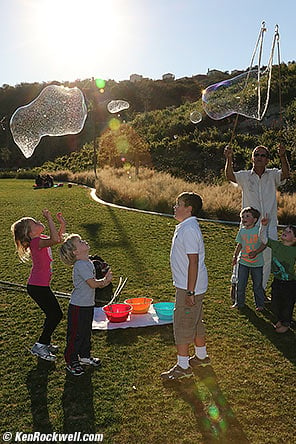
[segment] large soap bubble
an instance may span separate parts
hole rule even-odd
[[[129,108],[129,106],[130,106],[128,102],[123,100],[112,100],[107,104],[107,108],[110,113],[114,114],[122,111]]]
[[[70,134],[77,134],[82,130],[87,116],[87,109],[83,95],[80,89],[76,88],[67,88],[63,86],[51,85],[44,88],[36,99],[27,105],[17,109],[12,116],[10,122],[10,128],[15,142],[19,147],[26,158],[30,157],[33,153],[41,138],[46,135],[53,136],[60,136]]]
[[[263,118],[267,108],[269,98],[270,82],[270,78],[268,70],[259,75],[257,70],[250,70],[233,78],[211,85],[204,90],[202,96],[203,107],[208,116],[215,120],[219,120],[234,114],[238,114],[259,120]]]

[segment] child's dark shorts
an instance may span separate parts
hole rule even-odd
[[[189,344],[193,343],[196,336],[205,337],[205,327],[203,321],[203,307],[202,302],[204,294],[195,295],[195,305],[191,306],[185,305],[186,290],[176,288],[176,302],[174,312],[174,324],[173,322],[175,343],[177,345]]]

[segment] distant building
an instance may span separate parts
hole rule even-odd
[[[139,81],[143,80],[143,76],[138,74],[134,74],[130,75],[130,82],[134,83]]]
[[[213,69],[209,70],[211,69],[208,69],[207,74],[207,76],[213,76],[219,74],[223,74],[223,72],[219,70]]]
[[[172,81],[175,80],[175,75],[171,73],[167,73],[162,75],[162,80],[168,81]]]

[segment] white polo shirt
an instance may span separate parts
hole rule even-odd
[[[195,294],[202,294],[206,292],[208,284],[208,279],[207,270],[204,262],[205,254],[204,244],[202,234],[196,217],[192,216],[181,222],[176,226],[172,241],[170,256],[170,262],[173,279],[173,283],[175,287],[187,290],[188,267],[189,261],[187,254],[198,254],[199,259],[198,268],[198,275],[195,290]]]
[[[260,178],[253,169],[251,170],[244,170],[236,172],[234,174],[237,183],[242,189],[242,208],[250,206],[260,211],[262,217],[268,215],[269,221],[269,234],[276,234],[277,220],[277,208],[276,191],[279,186],[285,183],[285,180],[281,182],[281,175],[282,171],[276,168],[271,169],[266,169]],[[275,233],[271,232],[275,231]]]

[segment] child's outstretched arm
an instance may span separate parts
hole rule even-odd
[[[62,242],[63,240],[63,235],[65,234],[66,230],[66,222],[62,214],[62,212],[58,212],[56,216],[59,223],[60,223],[60,227],[58,233],[59,238],[59,242]]]
[[[59,235],[57,231],[50,212],[46,209],[45,208],[42,212],[43,215],[47,220],[49,228],[49,237],[45,238],[41,238],[39,242],[39,248],[42,248],[51,246],[59,243]]]

